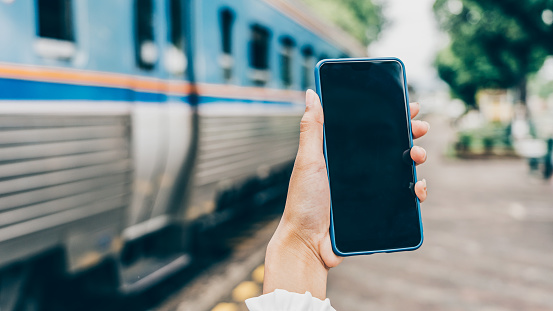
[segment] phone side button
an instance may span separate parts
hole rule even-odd
[[[405,150],[402,155],[402,158],[405,164],[410,165],[410,166],[413,165],[413,160],[412,160],[410,152],[411,152],[411,148],[410,148],[406,150]]]
[[[409,182],[409,189],[410,189],[412,194],[416,197],[415,188],[414,190],[415,183],[411,182]]]

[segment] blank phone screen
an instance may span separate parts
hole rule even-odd
[[[324,117],[326,152],[330,187],[335,243],[337,249],[342,253],[346,253],[393,250],[418,246],[422,239],[419,208],[416,199],[410,187],[415,181],[415,174],[413,162],[402,156],[411,146],[408,114],[406,104],[403,69],[399,62],[392,60],[381,61],[355,61],[332,63],[324,63],[320,68],[320,84]]]

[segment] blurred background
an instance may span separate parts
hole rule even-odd
[[[428,163],[418,168],[420,176],[428,181],[429,197],[422,211],[426,239],[422,248],[414,252],[352,257],[329,273],[328,296],[336,310],[553,310],[553,2],[549,0],[518,1],[510,0],[128,0],[106,1],[68,0],[0,0],[0,310],[198,310],[233,311],[246,310],[243,300],[261,294],[265,247],[281,215],[297,145],[305,89],[314,87],[313,68],[318,60],[327,58],[392,56],[401,58],[406,66],[411,100],[422,103],[419,117],[432,125],[428,135],[417,142],[428,150]]]

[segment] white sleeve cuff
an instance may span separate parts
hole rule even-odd
[[[289,292],[285,290],[277,289],[274,292],[257,297],[248,299],[245,302],[250,311],[337,311],[330,305],[330,301],[328,298],[323,301],[317,298],[312,296],[310,292],[303,294]]]

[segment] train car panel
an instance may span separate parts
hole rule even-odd
[[[60,1],[57,12],[45,10],[44,1],[18,1],[11,3],[0,3],[1,25],[14,31],[2,32],[0,40],[22,46],[2,50],[0,68],[0,113],[8,118],[2,120],[2,126],[14,125],[9,120],[19,120],[17,134],[11,129],[2,136],[13,139],[2,144],[6,159],[1,163],[17,163],[21,168],[28,164],[28,159],[8,158],[20,151],[40,159],[34,167],[51,166],[47,171],[19,172],[15,164],[8,167],[25,177],[19,184],[26,181],[38,189],[5,187],[16,194],[7,193],[0,205],[7,212],[2,228],[8,228],[17,223],[19,228],[27,221],[79,206],[87,206],[88,210],[99,210],[86,202],[92,197],[106,199],[117,190],[126,201],[118,206],[120,217],[107,213],[103,225],[114,241],[118,239],[123,227],[133,223],[129,209],[137,204],[129,204],[128,194],[134,189],[144,190],[145,184],[152,189],[151,195],[135,214],[142,216],[134,222],[146,221],[156,216],[169,214],[169,202],[176,173],[181,169],[192,133],[190,127],[192,110],[187,103],[189,85],[184,80],[184,52],[168,39],[168,8],[163,0],[152,2],[152,14],[157,50],[172,50],[167,59],[168,65],[163,67],[160,59],[156,59],[154,68],[147,70],[138,67],[132,55],[135,48],[133,6],[137,1],[119,1],[110,6],[111,12],[118,12],[117,20],[105,12],[105,4],[95,1]],[[69,216],[60,217],[54,235],[53,227],[42,228],[42,237],[56,237],[51,242],[43,240],[42,247],[63,246],[67,252],[69,267],[73,271],[82,256],[89,258],[94,255],[82,253],[81,248],[93,250],[98,240],[95,234],[83,235],[71,230],[73,222]],[[52,29],[41,29],[41,17],[45,14],[67,18],[62,24],[52,20]],[[121,173],[120,163],[101,165],[102,161],[115,161],[120,148],[125,148],[125,172]],[[22,239],[33,231],[1,231],[7,237],[13,237],[14,232],[19,232]],[[29,251],[29,244],[19,243],[19,248],[29,255],[40,252]],[[23,129],[25,123],[44,124],[36,129]],[[124,191],[118,185],[121,181],[110,175],[125,176]],[[118,119],[124,120],[124,128],[117,129]],[[177,64],[177,70],[166,70],[170,64]],[[100,258],[108,253],[95,252]],[[10,249],[10,253],[17,254],[18,250]],[[34,174],[32,181],[25,176]],[[3,180],[17,176],[7,175]],[[90,223],[103,224],[93,221],[90,215]],[[27,141],[27,137],[33,137],[34,141]]]
[[[35,28],[34,11],[34,4],[30,1],[19,1],[9,4],[4,3],[0,4],[2,8],[0,11],[0,29],[2,29],[0,37],[0,46],[5,47],[0,50],[0,59],[4,61],[13,60],[17,59],[20,63],[35,64],[35,55],[32,49],[32,38],[34,38],[36,32]]]
[[[96,252],[107,245],[98,245],[100,238],[109,246],[101,252],[110,251],[110,243],[116,238],[121,230],[130,191],[130,185],[132,180],[130,154],[129,119],[127,115],[86,116],[69,114],[62,117],[53,115],[39,115],[33,114],[3,114],[0,123],[0,150],[1,148],[0,171],[2,188],[0,196],[0,246],[2,253],[16,254],[20,252],[33,253],[28,244],[14,244],[18,239],[31,235],[37,236],[42,245],[36,245],[36,253],[46,245],[59,245],[69,237],[77,237],[71,232],[87,222],[90,216],[101,214],[111,219],[98,226],[97,231],[111,232],[101,237],[88,236],[93,247],[87,248],[87,252]],[[71,269],[76,268],[79,258],[85,254],[68,248],[70,257],[78,259],[68,261]],[[3,256],[0,265],[7,264],[8,257]],[[52,234],[40,235],[48,231],[57,232]]]
[[[311,17],[296,12],[293,18],[279,9],[275,10],[275,2],[282,4],[281,1],[232,1],[219,0],[215,1],[195,1],[195,24],[198,35],[194,38],[196,79],[199,98],[198,112],[200,123],[198,158],[194,178],[195,185],[187,218],[192,219],[214,211],[217,195],[226,191],[229,185],[241,184],[263,172],[275,170],[292,161],[297,150],[299,121],[303,111],[303,90],[313,86],[313,68],[317,60],[315,53],[339,55],[345,53],[332,39],[323,38],[313,30],[317,27],[306,28],[305,24],[320,27]]]

